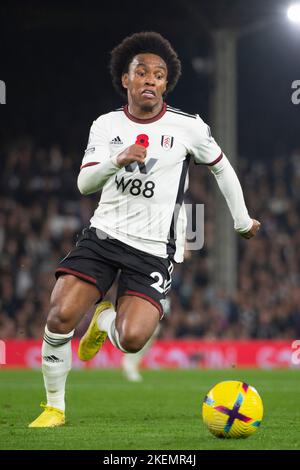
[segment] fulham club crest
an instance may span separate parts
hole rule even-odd
[[[172,148],[174,140],[174,137],[172,136],[166,135],[162,135],[161,140],[161,146],[162,146],[164,150],[170,150]]]

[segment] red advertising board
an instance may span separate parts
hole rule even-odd
[[[279,341],[224,341],[170,340],[157,340],[143,360],[143,366],[149,368],[228,368],[233,367],[248,368],[300,368],[300,341],[289,340]],[[41,342],[34,340],[8,340],[1,342],[1,356],[2,368],[16,367],[33,368],[40,368],[40,358]],[[74,339],[72,343],[73,353],[73,368],[91,367],[100,368],[119,368],[122,354],[107,341],[101,351],[93,360],[86,363],[80,361],[77,356],[78,340]]]

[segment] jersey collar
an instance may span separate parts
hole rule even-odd
[[[131,115],[128,109],[128,104],[123,107],[123,110],[126,116],[132,121],[136,123],[145,124],[153,123],[153,122],[157,121],[161,118],[163,117],[167,110],[167,104],[163,102],[163,106],[161,110],[157,115],[152,118],[148,119],[140,119],[135,117]]]

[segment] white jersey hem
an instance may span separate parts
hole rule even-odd
[[[155,251],[153,249],[147,249],[147,240],[143,239],[138,239],[135,237],[127,235],[126,236],[115,232],[101,224],[95,223],[91,219],[91,225],[89,226],[102,231],[113,238],[131,247],[154,256],[166,259],[168,256],[166,253],[166,245],[164,242],[156,243],[163,249]],[[149,244],[153,245],[153,240],[149,240]]]

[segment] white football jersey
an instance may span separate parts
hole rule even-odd
[[[91,220],[91,226],[100,229],[109,235],[139,250],[164,258],[169,257],[176,262],[183,261],[186,225],[186,218],[183,200],[187,185],[189,161],[191,157],[199,164],[213,165],[222,158],[221,149],[212,137],[209,128],[198,115],[192,115],[164,104],[162,111],[155,118],[146,120],[137,119],[130,115],[127,106],[99,117],[92,125],[88,145],[83,160],[81,168],[102,163],[114,157],[131,145],[137,143],[146,147],[147,155],[144,164],[133,163],[115,171],[113,175],[108,178],[103,187],[100,202]]]

